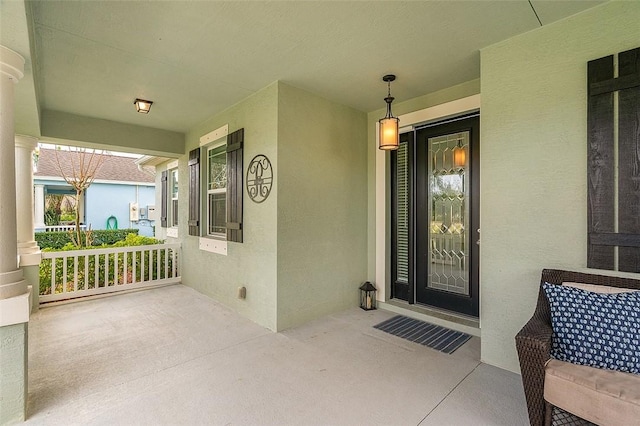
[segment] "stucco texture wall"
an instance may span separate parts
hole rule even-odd
[[[367,156],[366,147],[367,129],[366,114],[279,82],[278,117],[278,260],[277,320],[279,330],[294,326],[320,316],[358,305],[358,287],[366,280],[367,222]]]
[[[245,195],[243,225],[244,243],[228,242],[227,256],[200,250],[198,246],[199,237],[188,236],[188,177],[187,154],[179,157],[179,240],[182,244],[182,282],[232,308],[251,320],[272,330],[276,330],[276,302],[277,212],[278,190],[275,185],[268,199],[260,204],[253,203]],[[264,153],[272,162],[276,183],[278,179],[277,138],[277,109],[278,83],[273,83],[255,94],[190,130],[186,138],[186,152],[199,146],[200,137],[224,125],[229,124],[229,133],[244,127],[244,171],[253,156]],[[243,300],[237,298],[237,289],[240,285],[247,287],[247,298]],[[201,162],[201,178],[205,178],[204,169],[206,162]]]
[[[0,327],[0,424],[12,424],[24,421],[27,396],[27,384],[28,340],[28,323],[21,323],[8,326]]]
[[[586,268],[587,220],[587,168],[586,77],[587,61],[640,46],[640,2],[610,2],[565,20],[548,25],[481,50],[481,82],[482,90],[481,123],[481,294],[482,361],[513,371],[519,371],[513,337],[532,314],[537,296],[541,268]]]

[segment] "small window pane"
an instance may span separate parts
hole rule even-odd
[[[173,199],[177,199],[178,197],[178,171],[179,170],[175,169],[171,171],[171,198]]]
[[[208,152],[208,190],[221,189],[226,188],[227,173],[226,160],[226,146],[222,146],[217,148],[211,149]]]
[[[208,193],[209,209],[209,234],[224,234],[226,231],[226,193]]]
[[[171,218],[172,218],[171,222],[171,226],[178,226],[178,200],[176,200],[178,199],[172,200],[172,214]]]

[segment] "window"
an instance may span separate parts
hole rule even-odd
[[[178,227],[178,168],[169,171],[169,183],[171,199],[170,200],[170,205],[168,210],[170,219],[168,224],[172,227]]]
[[[167,164],[167,170],[163,171],[161,175],[161,204],[160,213],[161,227],[170,229],[167,230],[167,236],[173,237],[177,237],[178,215],[178,175],[177,160]]]
[[[244,129],[240,129],[232,133],[228,134],[228,127],[224,126],[200,138],[201,147],[190,151],[188,164],[189,168],[189,235],[206,237],[199,242],[201,248],[208,245],[207,241],[211,242],[213,238],[236,242],[243,242],[242,218],[243,212],[243,153]],[[200,160],[201,156],[205,158],[204,178],[201,187],[200,170]],[[204,226],[201,227],[200,216],[204,216]]]
[[[226,205],[227,181],[226,144],[221,146],[207,148],[207,203],[206,207],[207,227],[207,236],[226,237]]]

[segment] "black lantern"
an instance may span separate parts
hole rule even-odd
[[[388,96],[384,99],[387,104],[387,112],[385,117],[379,120],[379,149],[384,150],[397,150],[399,147],[399,118],[393,116],[391,109],[391,104],[395,98],[390,95],[390,83],[395,80],[396,76],[394,75],[385,75],[382,80],[388,84]]]
[[[376,309],[376,292],[377,290],[373,284],[369,282],[365,282],[360,288],[360,307],[364,310],[372,310]]]

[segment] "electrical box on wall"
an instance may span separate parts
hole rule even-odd
[[[130,216],[129,220],[132,221],[138,221],[139,219],[139,210],[138,203],[131,203],[129,204],[130,212]]]
[[[152,221],[159,220],[159,219],[157,216],[157,212],[155,206],[156,205],[148,205],[147,208],[147,218]]]
[[[147,208],[142,207],[142,208],[139,209],[139,215],[140,219],[147,219]]]

